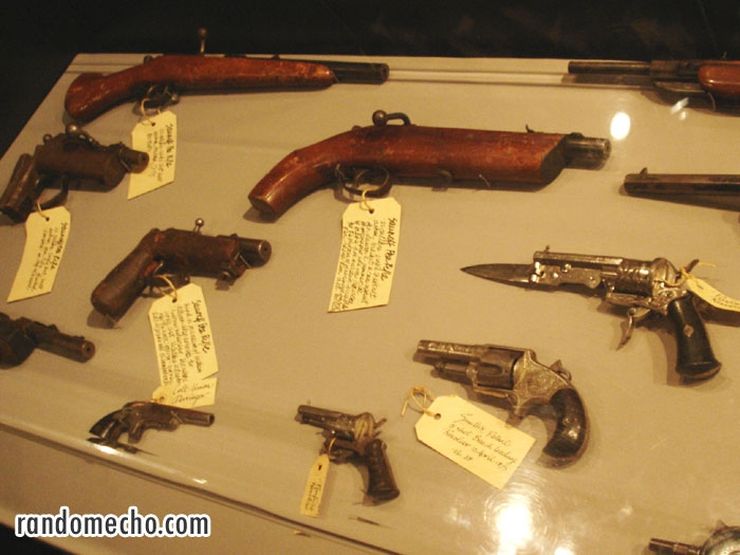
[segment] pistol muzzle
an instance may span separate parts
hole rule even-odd
[[[343,83],[368,84],[382,84],[388,79],[389,73],[389,65],[381,63],[343,62],[329,61],[331,62],[316,61],[326,66],[333,72],[337,82]]]
[[[130,172],[137,173],[142,172],[147,166],[149,161],[149,157],[147,153],[131,149],[127,147],[123,146],[119,154],[119,160]]]
[[[239,237],[239,249],[241,257],[245,260],[250,267],[261,266],[268,262],[271,256],[271,244],[266,240],[246,238]]]
[[[611,145],[608,139],[590,137],[586,137],[579,133],[571,133],[564,138],[564,154],[568,167],[584,168],[587,169],[600,167],[606,160],[609,156],[611,151]]]

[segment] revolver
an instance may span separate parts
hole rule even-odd
[[[740,553],[740,527],[736,526],[727,526],[721,523],[717,528],[701,546],[693,545],[672,541],[655,538],[651,538],[649,545],[649,549],[653,552],[665,555],[728,555]]]
[[[126,404],[120,409],[108,414],[99,420],[88,431],[95,436],[89,441],[135,452],[139,450],[118,442],[123,433],[128,433],[128,443],[136,443],[140,440],[143,433],[146,429],[174,430],[181,424],[189,424],[207,427],[213,424],[215,417],[212,413],[183,408],[146,401],[134,401]]]
[[[580,396],[571,383],[571,376],[558,361],[549,367],[538,362],[533,350],[487,345],[475,345],[425,340],[420,340],[415,355],[423,362],[431,363],[440,377],[470,385],[475,393],[488,397],[501,398],[509,401],[515,418],[522,418],[536,405],[550,405],[555,413],[557,421],[555,432],[542,450],[557,465],[567,464],[578,457],[587,443],[588,425],[584,406]]]
[[[302,404],[298,409],[296,420],[322,429],[325,440],[321,453],[327,453],[331,462],[344,463],[350,461],[366,464],[368,471],[367,495],[374,502],[387,501],[396,498],[399,494],[386,453],[386,445],[382,440],[377,438],[379,428],[386,420],[376,421],[371,413],[365,412],[358,415],[352,415]]]
[[[592,291],[603,284],[606,302],[627,307],[627,323],[619,346],[624,345],[630,338],[635,326],[654,313],[666,317],[672,322],[678,350],[676,372],[686,380],[706,379],[717,373],[721,365],[714,356],[703,322],[694,304],[694,296],[687,288],[685,275],[666,259],[662,258],[646,261],[610,256],[557,253],[547,250],[534,252],[533,264],[487,264],[467,267],[462,270],[478,277],[528,287],[554,287],[562,285],[584,286]]]
[[[271,253],[271,244],[265,240],[239,237],[235,234],[227,236],[207,236],[199,233],[204,221],[198,218],[194,231],[179,230],[170,228],[163,231],[155,228],[148,232],[131,253],[121,262],[97,285],[91,296],[92,305],[101,313],[115,320],[120,319],[146,287],[155,285],[158,278],[169,273],[175,273],[181,283],[188,281],[190,275],[214,276],[231,284],[250,267],[263,265],[269,260]]]
[[[70,186],[82,189],[107,191],[117,186],[128,172],[141,172],[146,168],[149,159],[146,153],[130,149],[122,143],[104,146],[71,123],[63,133],[53,136],[47,133],[43,138],[43,144],[36,147],[33,155],[24,154],[19,157],[6,189],[0,198],[0,211],[16,223],[24,221],[37,205],[42,209],[64,204]],[[60,192],[44,203],[38,201],[46,187],[60,188]]]
[[[0,364],[12,366],[20,364],[38,347],[53,353],[81,362],[89,360],[95,353],[95,345],[81,336],[73,336],[61,333],[55,325],[47,325],[23,317],[14,319],[0,311]]]

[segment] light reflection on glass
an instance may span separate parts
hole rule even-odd
[[[631,118],[626,112],[619,112],[615,113],[611,121],[610,130],[611,137],[615,140],[623,140],[629,135],[631,127]]]
[[[512,498],[509,502],[502,506],[496,515],[495,524],[499,534],[499,544],[498,555],[516,554],[517,550],[527,544],[532,538],[533,533],[532,520],[532,516],[527,498],[523,496],[517,496]]]
[[[553,555],[574,555],[574,551],[570,548],[569,547],[559,546],[554,550]]]
[[[679,112],[682,112],[683,116],[681,119],[685,119],[685,112],[683,112],[684,108],[688,105],[689,101],[688,97],[685,97],[672,105],[670,110],[671,114],[675,114]]]
[[[111,455],[119,455],[118,451],[114,448],[107,445],[101,444],[94,444],[96,448],[105,453]]]
[[[199,478],[193,478],[193,481],[201,485],[204,485],[208,483],[209,482],[205,479]]]

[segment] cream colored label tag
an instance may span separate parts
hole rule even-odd
[[[503,488],[535,442],[534,438],[456,396],[443,396],[435,399],[426,410],[441,416],[437,418],[424,413],[415,426],[417,438],[454,462],[498,488]]]
[[[729,311],[740,312],[740,301],[727,296],[714,288],[704,281],[690,274],[686,274],[687,277],[686,282],[687,289],[703,300],[716,308]]]
[[[176,300],[171,296],[165,296],[152,303],[149,316],[159,368],[161,386],[174,395],[183,395],[186,402],[191,402],[192,396],[196,391],[191,387],[180,390],[180,386],[197,384],[218,371],[216,353],[204,298],[200,286],[191,283],[176,291]],[[177,406],[197,406],[186,404],[182,405],[172,402]],[[215,381],[212,387],[215,393]]]
[[[300,513],[307,516],[316,517],[319,515],[319,509],[322,498],[330,464],[330,460],[328,454],[320,454],[311,467],[300,506]]]
[[[400,204],[392,198],[387,198],[351,204],[343,215],[341,248],[328,312],[346,311],[388,304],[395,267],[400,234],[401,210]]]
[[[212,377],[198,381],[159,387],[152,393],[152,399],[158,403],[176,406],[184,408],[193,408],[215,404],[215,398],[217,383],[217,377]]]
[[[38,212],[32,212],[28,217],[25,224],[26,240],[21,261],[8,297],[7,303],[48,293],[52,290],[70,232],[71,218],[69,211],[65,207],[61,206],[42,211],[43,215]]]
[[[129,182],[128,199],[137,197],[174,181],[176,156],[177,134],[176,115],[170,111],[164,111],[137,124],[132,131],[132,149],[147,152],[149,156],[149,161],[145,170],[140,173],[131,173]]]

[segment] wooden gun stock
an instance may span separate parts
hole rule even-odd
[[[405,115],[387,114],[379,111],[373,115],[374,125],[354,129],[293,152],[280,161],[250,192],[249,201],[266,218],[276,218],[304,196],[335,181],[338,169],[383,169],[393,177],[424,180],[445,178],[449,181],[472,182],[489,186],[494,183],[542,186],[554,180],[565,167],[598,167],[609,156],[610,144],[606,139],[588,138],[576,133],[570,135],[532,132],[513,132],[412,126]],[[386,125],[387,120],[397,118],[405,120],[406,125]]]
[[[115,105],[132,98],[144,96],[151,86],[171,86],[177,91],[205,91],[271,89],[313,89],[326,88],[337,82],[382,83],[388,76],[388,67],[384,64],[351,64],[335,62],[337,70],[332,69],[333,62],[294,61],[290,60],[251,58],[236,56],[164,55],[147,60],[142,64],[112,74],[84,73],[77,77],[70,86],[65,96],[65,109],[72,118],[82,121],[89,121]]]

